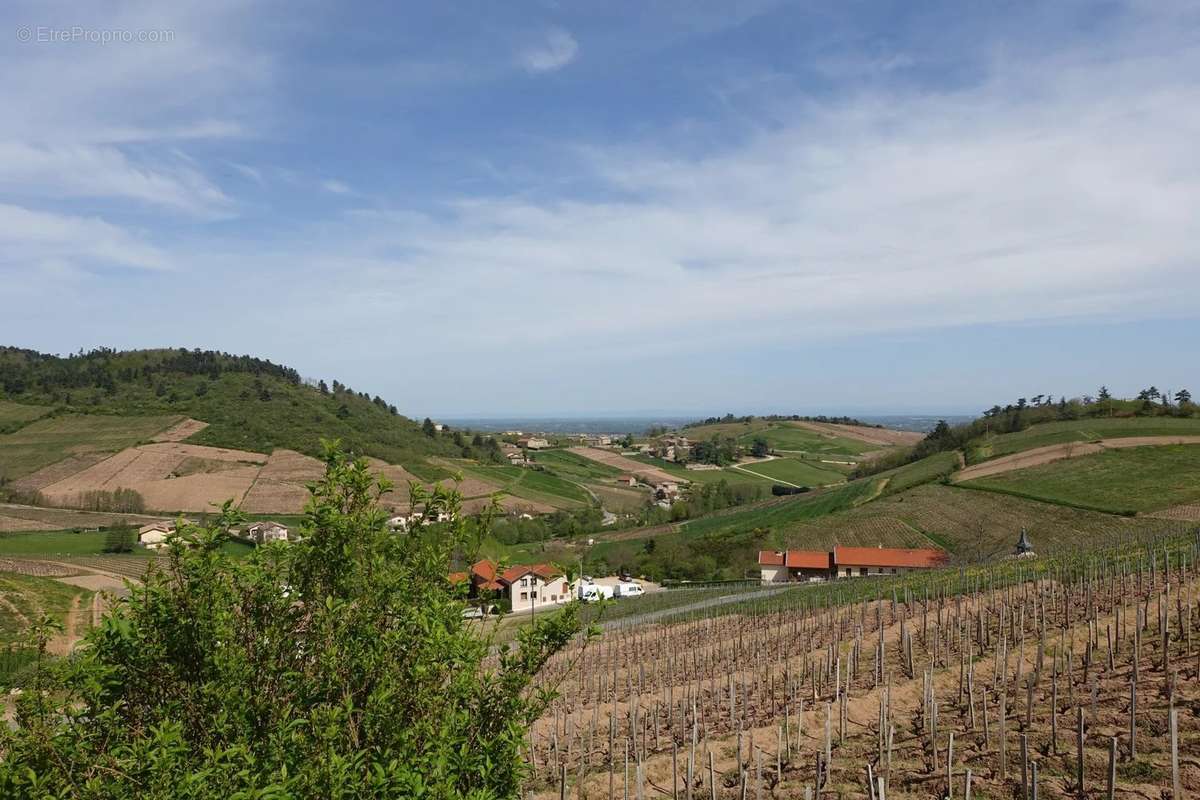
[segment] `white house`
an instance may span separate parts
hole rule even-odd
[[[138,534],[138,541],[144,548],[154,550],[167,547],[167,540],[176,534],[177,530],[176,522],[171,521],[160,521],[140,526]]]
[[[472,565],[467,572],[454,573],[449,577],[452,582],[470,580],[472,597],[483,591],[495,592],[502,596],[510,598],[512,612],[528,612],[569,602],[572,598],[571,588],[562,570],[549,564],[515,565],[498,574],[496,563],[484,558]]]
[[[562,571],[548,564],[518,565],[505,570],[500,579],[507,587],[513,612],[532,611],[542,607],[562,604],[571,601],[571,589]]]
[[[288,541],[289,537],[288,528],[276,522],[270,521],[252,523],[247,529],[247,536],[258,545],[276,541]]]

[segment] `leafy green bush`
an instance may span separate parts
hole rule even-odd
[[[522,630],[516,644],[485,663],[489,646],[466,628],[461,616],[464,595],[446,579],[449,559],[474,533],[461,523],[403,534],[389,533],[377,499],[388,487],[371,476],[366,465],[327,447],[325,479],[315,486],[298,543],[268,545],[236,559],[221,548],[238,516],[228,503],[218,525],[187,531],[195,546],[172,545],[166,567],[154,571],[94,629],[73,659],[41,665],[18,703],[16,731],[0,730],[0,796],[7,798],[255,798],[510,797],[517,796],[524,772],[521,750],[526,732],[549,698],[549,690],[531,688],[532,677],[579,627],[575,606]],[[414,501],[429,509],[458,507],[458,495],[439,489],[427,495],[417,489]],[[37,638],[43,653],[49,635]]]

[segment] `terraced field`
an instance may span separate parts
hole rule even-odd
[[[98,454],[111,454],[149,440],[154,436],[181,421],[179,415],[134,417],[95,415],[70,415],[33,421],[15,432],[0,436],[0,473],[11,479],[21,478],[70,457],[92,458]],[[47,483],[26,487],[41,490]]]

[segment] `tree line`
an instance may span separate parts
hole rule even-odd
[[[1068,399],[1065,395],[1041,394],[1017,398],[1014,402],[994,405],[972,421],[953,426],[940,419],[924,439],[911,448],[902,449],[859,464],[851,477],[863,477],[916,461],[939,452],[965,449],[973,440],[992,434],[1016,433],[1039,423],[1106,417],[1193,417],[1198,410],[1188,389],[1165,391],[1152,386],[1138,392],[1134,398],[1120,399],[1114,397],[1107,386],[1101,386],[1096,393]]]

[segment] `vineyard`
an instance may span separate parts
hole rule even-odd
[[[1200,539],[1192,533],[1173,536],[1131,535],[1108,550],[922,574],[886,581],[859,581],[744,593],[727,603],[686,605],[639,625],[617,625],[558,654],[541,675],[542,688],[557,689],[557,698],[530,731],[528,754],[532,794],[600,798],[797,798],[1194,797],[1200,790],[1200,613],[1196,608]]]

